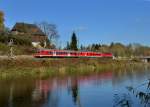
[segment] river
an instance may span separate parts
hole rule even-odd
[[[0,107],[150,107],[150,81],[149,83],[150,75],[150,70],[143,68],[145,69],[127,71],[129,70],[107,71],[105,71],[100,73],[96,73],[88,75],[81,76],[81,75],[72,76],[58,77],[52,77],[45,79],[38,79],[24,78],[12,80],[0,80]]]

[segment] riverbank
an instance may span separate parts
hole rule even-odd
[[[3,79],[9,79],[26,77],[37,78],[46,78],[52,76],[56,76],[75,75],[87,75],[93,73],[97,73],[106,71],[125,70],[136,69],[140,69],[144,67],[145,66],[150,67],[150,64],[146,64],[141,62],[133,61],[118,61],[110,59],[104,59],[86,58],[63,58],[59,59],[55,58],[43,59],[38,59],[30,57],[26,57],[24,56],[22,57],[18,57],[13,59],[5,58],[1,58],[0,61],[0,78]]]

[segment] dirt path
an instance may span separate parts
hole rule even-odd
[[[14,56],[11,58],[17,59],[31,59],[35,58],[31,55],[16,55],[18,56]],[[0,59],[10,59],[10,57],[9,57],[5,55],[1,56],[0,55]]]

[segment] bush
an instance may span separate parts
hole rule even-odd
[[[29,46],[33,45],[31,44],[32,40],[31,42],[31,36],[26,35],[28,36],[24,35],[10,35],[12,34],[7,35],[3,34],[5,35],[0,35],[0,42],[3,43],[7,44],[11,39],[13,39],[14,45],[28,46]]]
[[[8,41],[8,36],[6,35],[2,35],[1,33],[0,38],[0,42],[3,43],[7,43]]]
[[[0,43],[0,55],[8,54],[9,50],[9,47],[6,45],[2,43]]]
[[[14,44],[17,45],[29,46],[33,45],[31,44],[32,40],[31,42],[31,37],[30,36],[20,35],[12,35],[8,36],[9,41],[11,39],[13,39]]]
[[[13,51],[14,55],[29,54],[34,53],[35,51],[35,50],[32,46],[31,41],[32,43],[31,38],[31,36],[22,35],[18,35],[4,34],[1,33],[0,36],[0,55],[8,55],[8,54],[10,51],[10,45],[9,47],[8,43],[12,38],[13,40]]]

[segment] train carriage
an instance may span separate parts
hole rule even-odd
[[[77,51],[63,50],[55,50],[45,49],[41,49],[43,50],[39,50],[35,55],[34,53],[34,57],[41,58],[47,57],[52,58],[56,57],[59,58],[70,58],[85,57],[90,57],[88,58],[93,57],[97,57],[95,58],[102,57],[107,57],[112,58],[113,57],[112,53],[102,53],[98,52],[84,51]]]

